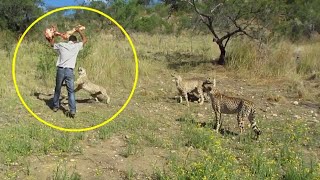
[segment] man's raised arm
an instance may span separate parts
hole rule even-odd
[[[54,35],[51,39],[47,39],[52,47],[54,46]]]
[[[87,38],[86,37],[82,31],[78,29],[75,30],[80,34],[83,44],[83,45],[87,42]]]

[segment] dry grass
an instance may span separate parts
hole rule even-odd
[[[308,44],[294,44],[288,41],[282,41],[276,44],[272,43],[261,45],[255,43],[246,39],[242,39],[233,41],[229,50],[230,54],[229,55],[230,60],[228,64],[230,68],[240,71],[242,73],[253,75],[257,75],[264,78],[267,77],[284,77],[290,79],[298,79],[303,77],[307,74],[309,74],[314,71],[320,71],[320,63],[317,58],[320,54],[318,50],[320,43]]]
[[[320,63],[317,58],[320,54],[319,49],[320,43],[304,44],[306,43],[294,44],[288,41],[282,41],[279,43],[271,43],[261,46],[247,39],[239,39],[231,42],[228,52],[228,67],[242,74],[262,78],[286,78],[294,80],[299,80],[309,73],[320,71]],[[139,69],[142,78],[154,76],[155,72],[162,71],[154,66],[163,65],[163,61],[171,63],[176,62],[176,65],[187,66],[193,66],[187,70],[194,71],[199,70],[198,66],[202,69],[201,62],[209,62],[219,55],[219,49],[212,43],[210,35],[200,35],[186,34],[182,36],[156,34],[154,35],[148,35],[140,33],[136,33],[131,35],[137,51],[141,63]],[[88,71],[90,76],[98,83],[108,87],[115,86],[121,82],[122,86],[126,87],[130,87],[132,83],[134,72],[134,62],[131,48],[127,40],[123,37],[119,36],[116,31],[112,34],[100,34],[99,37],[91,37],[88,44],[85,48],[89,49],[78,62],[78,66],[84,66]],[[37,73],[31,69],[40,60],[39,53],[48,48],[46,42],[23,42],[20,48],[17,60],[17,70],[18,74],[32,73],[34,77]],[[50,76],[47,83],[52,86],[53,84],[54,76]],[[54,66],[56,59],[55,56],[51,65]],[[295,59],[299,53],[299,61]],[[176,68],[173,70],[182,70]],[[35,84],[31,83],[32,87]]]

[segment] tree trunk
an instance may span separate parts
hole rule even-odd
[[[217,63],[220,65],[225,65],[225,59],[226,51],[224,46],[223,43],[217,43],[219,47],[220,51],[220,55]]]

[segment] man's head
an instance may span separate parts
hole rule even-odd
[[[77,42],[77,40],[76,36],[72,35],[69,37],[69,41]]]

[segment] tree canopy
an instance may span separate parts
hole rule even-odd
[[[86,1],[87,3],[80,5],[91,7],[99,10],[111,16],[127,30],[132,31],[137,31],[149,33],[174,33],[179,34],[180,30],[201,31],[212,35],[213,42],[219,46],[221,53],[219,57],[219,64],[224,64],[225,60],[227,46],[232,38],[242,35],[261,40],[267,35],[275,37],[288,38],[292,40],[308,37],[314,32],[320,32],[320,0],[245,0],[137,0],[108,0],[106,1]],[[0,3],[0,30],[7,30],[20,35],[35,19],[53,7],[45,7],[42,0],[2,0]],[[98,14],[82,10],[77,10],[73,13],[66,15],[62,13],[55,15],[50,20],[54,20],[57,25],[67,28],[65,24],[80,23],[90,23],[90,29],[103,30],[112,27],[110,21]],[[48,26],[49,19],[44,21],[44,26]],[[199,21],[203,23],[199,27]]]
[[[42,0],[1,0],[0,3],[0,29],[7,29],[16,32],[20,33],[24,31],[36,18],[43,13],[43,9],[40,7],[44,5],[43,4]]]

